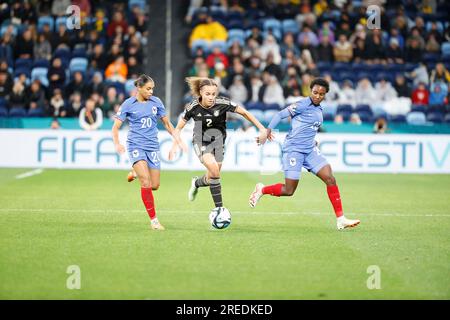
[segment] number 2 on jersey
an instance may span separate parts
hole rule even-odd
[[[152,119],[149,117],[145,118],[143,118],[140,120],[142,124],[141,128],[150,128],[152,124]]]
[[[211,119],[206,119],[206,121],[207,127],[211,127],[212,125],[213,120]]]

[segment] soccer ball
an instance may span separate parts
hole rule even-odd
[[[209,217],[210,222],[213,227],[217,229],[224,229],[228,227],[231,223],[231,215],[227,208],[223,207],[216,207],[210,212]]]

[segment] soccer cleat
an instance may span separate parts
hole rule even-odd
[[[153,219],[152,221],[151,219],[151,228],[154,230],[156,230],[161,231],[166,229],[160,224],[160,223],[157,219]]]
[[[137,176],[135,175],[134,171],[130,171],[127,176],[127,177],[128,182],[131,182],[135,180]]]
[[[342,230],[346,228],[349,228],[357,226],[360,222],[360,220],[356,219],[355,220],[344,218],[346,217],[342,216],[337,219],[337,228],[338,230]]]
[[[254,190],[251,195],[249,201],[250,207],[252,208],[256,207],[257,204],[259,200],[263,195],[262,190],[264,186],[262,183],[257,183]]]
[[[195,186],[195,183],[198,178],[199,177],[193,177],[191,180],[191,186],[188,193],[188,197],[189,201],[194,201],[198,192],[198,187]]]

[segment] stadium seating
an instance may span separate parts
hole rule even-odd
[[[25,117],[27,114],[25,109],[21,107],[10,108],[8,116],[11,117]]]
[[[48,87],[49,83],[49,81],[47,77],[48,69],[49,68],[37,67],[35,68],[33,68],[31,72],[31,81],[33,81],[37,79],[41,82],[41,84],[47,87]]]
[[[413,111],[409,113],[408,113],[406,117],[406,121],[408,124],[415,125],[423,125],[425,124],[427,120],[426,119],[425,113],[418,111]]]

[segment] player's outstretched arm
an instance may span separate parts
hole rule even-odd
[[[180,130],[177,130],[175,129],[170,121],[167,116],[163,116],[165,117],[161,117],[161,120],[166,129],[173,138],[175,143],[185,152],[187,152],[187,147],[185,143],[182,140],[180,136]]]
[[[272,135],[272,130],[275,129],[281,120],[291,116],[291,114],[288,108],[285,108],[279,112],[274,116],[269,124],[267,129],[267,133],[268,135]]]
[[[258,144],[264,144],[267,139],[269,139],[269,141],[273,140],[273,135],[267,132],[266,128],[260,123],[258,119],[257,119],[247,110],[243,107],[238,105],[235,112],[241,115],[246,119],[249,121],[259,129],[260,133],[260,135],[256,138]]]
[[[125,148],[124,146],[120,144],[119,137],[119,130],[122,124],[122,121],[118,119],[115,119],[114,122],[112,129],[112,134],[114,146],[117,153],[121,154],[125,152]]]
[[[174,128],[172,137],[173,136],[176,136],[181,142],[180,134],[186,123],[186,119],[185,121],[182,117],[178,122],[176,128]],[[175,139],[172,146],[172,147],[169,153],[169,160],[173,160],[178,149],[179,144],[178,143]]]

